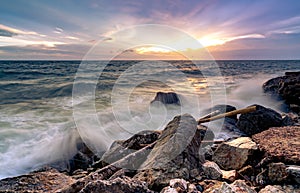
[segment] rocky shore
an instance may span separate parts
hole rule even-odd
[[[203,125],[198,125],[197,120],[189,114],[175,116],[162,131],[142,131],[125,140],[115,141],[100,159],[95,155],[81,142],[78,147],[78,153],[69,161],[70,165],[69,172],[61,168],[45,167],[25,175],[0,180],[0,192],[54,192],[69,193],[73,192],[128,193],[191,193],[208,192],[221,193],[227,192],[238,193],[300,193],[300,135],[299,112],[300,101],[299,96],[300,72],[294,72],[282,77],[269,80],[263,86],[264,92],[281,97],[289,106],[289,113],[282,114],[260,105],[253,104],[257,109],[252,112],[245,113],[239,116],[230,116],[225,118],[223,127],[231,131],[238,132],[240,137],[234,137],[221,141],[214,141],[214,133]],[[237,108],[229,105],[219,105],[210,109],[213,111],[217,109],[219,113],[229,112]],[[179,98],[172,94],[174,101],[180,106]],[[155,100],[171,101],[163,99],[161,92]]]

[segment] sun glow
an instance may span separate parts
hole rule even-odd
[[[139,54],[152,53],[167,53],[171,52],[170,50],[159,47],[151,46],[149,47],[141,47],[134,50]]]

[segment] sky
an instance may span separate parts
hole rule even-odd
[[[233,0],[146,0],[55,0],[48,1],[43,0],[0,0],[0,59],[35,60],[81,60],[93,52],[93,59],[108,59],[112,57],[120,59],[181,59],[183,53],[196,54],[202,50],[206,50],[212,58],[220,60],[259,59],[300,59],[300,0],[243,0],[239,1]],[[200,45],[192,47],[185,43],[181,33],[191,37]],[[155,36],[162,38],[162,45],[155,45],[149,44],[149,39]],[[137,32],[132,30],[146,25],[152,25],[153,32],[141,29]],[[172,46],[164,47],[166,41],[181,46],[173,48]],[[131,33],[123,34],[127,29],[131,29]],[[159,25],[169,28],[169,30],[163,30]],[[139,36],[138,41],[132,36]],[[197,59],[201,59],[200,55]]]

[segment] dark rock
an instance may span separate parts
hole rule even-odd
[[[158,131],[149,131],[145,130],[147,131],[142,131],[134,135],[128,139],[124,141],[115,141],[110,148],[102,157],[100,161],[93,165],[100,168],[97,163],[101,163],[103,168],[103,166],[114,162],[118,160],[119,160],[127,155],[136,151],[142,148],[146,145],[150,144],[154,142],[159,138],[160,132]],[[140,161],[143,162],[143,161],[144,160]]]
[[[146,181],[151,189],[157,190],[161,190],[163,187],[167,186],[170,180],[176,178],[181,178],[186,180],[190,180],[190,171],[193,171],[193,169],[200,169],[200,164],[205,161],[199,157],[199,148],[202,140],[204,136],[203,134],[204,132],[197,128],[197,121],[190,115],[186,114],[181,116],[176,116],[166,127],[162,132],[155,146],[151,152],[148,156],[146,161],[141,165],[140,170],[134,178],[139,180]]]
[[[280,114],[273,110],[269,108],[265,108],[265,107],[259,105],[255,105],[256,107],[256,111],[240,115],[239,119],[237,123],[237,127],[243,132],[249,136],[263,131],[266,130],[271,127],[277,127],[282,126],[282,118]]]
[[[84,142],[80,139],[79,139],[77,143],[77,153],[69,160],[69,164],[70,168],[69,169],[69,173],[71,174],[76,170],[80,169],[87,170],[87,168],[91,167],[95,160],[96,161],[98,159],[97,157]]]
[[[233,111],[236,110],[236,107],[230,105],[220,104],[218,105],[216,105],[208,110],[207,112],[210,112],[219,111],[219,115],[220,114]],[[224,118],[226,119],[230,119],[237,120],[237,115],[233,115],[235,116],[231,116]]]
[[[203,171],[206,177],[209,179],[217,180],[222,178],[222,172],[218,165],[214,162],[208,161],[206,162],[202,165],[202,167]]]
[[[212,160],[218,164],[222,169],[226,170],[230,170],[234,169],[236,170],[242,168],[247,162],[254,154],[254,153],[257,149],[257,147],[256,143],[251,140],[251,138],[247,137],[241,137],[231,141],[222,143],[216,150],[214,153]]]
[[[278,162],[280,163],[270,163],[268,166],[268,178],[271,184],[272,183],[280,183],[286,180],[288,175],[288,173],[286,171],[286,167],[284,163]]]
[[[300,166],[295,165],[291,165],[287,167],[287,171],[289,175],[294,181],[295,182],[299,184],[300,184]]]
[[[290,105],[293,109],[294,110],[299,113],[300,107],[300,72],[287,72],[286,71],[285,76],[274,78],[269,80],[265,83],[263,84],[263,88],[265,92],[269,92],[278,96],[285,100],[286,103]]]
[[[106,181],[108,180],[97,180],[89,182],[81,191],[78,192],[82,193],[132,193],[156,193],[153,191],[149,190],[145,182],[143,182],[129,178],[130,177],[124,177],[120,178],[116,178],[112,180]]]
[[[274,161],[279,162],[283,162],[286,164],[300,164],[300,148],[299,144],[300,134],[300,126],[285,126],[287,127],[283,127],[271,128],[267,130],[257,134],[253,135],[252,138],[258,145],[261,150],[266,152],[267,156],[272,158],[273,160]]]
[[[7,178],[0,181],[0,192],[53,192],[66,186],[74,182],[75,180],[69,176],[66,175],[57,171],[56,169],[47,168],[43,170],[30,173],[29,174],[11,178]]]
[[[157,101],[162,103],[165,104],[173,104],[180,105],[180,100],[178,96],[175,92],[167,92],[169,93],[161,92],[157,92],[155,97],[153,101],[150,102],[153,103]]]

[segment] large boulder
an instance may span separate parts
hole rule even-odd
[[[7,178],[0,181],[0,192],[37,192],[35,193],[44,192],[54,192],[57,190],[69,185],[70,184],[72,184],[75,180],[71,178],[71,177],[59,172],[55,169],[49,168],[45,168],[45,169],[34,172],[16,177],[11,178]]]
[[[251,138],[247,137],[241,137],[239,138],[238,138],[228,142],[224,142],[221,144],[219,146],[214,152],[212,160],[218,164],[222,169],[226,170],[230,170],[234,169],[236,170],[242,168],[247,162],[254,154],[257,149],[257,147],[256,143],[251,140]]]
[[[255,105],[256,107],[256,111],[247,113],[240,115],[239,119],[237,123],[237,126],[241,131],[250,136],[254,134],[259,133],[271,127],[277,127],[282,126],[282,118],[280,114],[273,110],[269,108],[265,108],[265,107],[259,105]]]
[[[290,105],[291,109],[299,113],[300,109],[300,72],[287,72],[286,71],[285,76],[274,78],[269,80],[265,83],[263,84],[263,88],[265,92],[269,92],[276,95],[280,97],[286,101],[286,103]]]
[[[158,102],[160,102],[164,104],[171,104],[180,105],[180,100],[178,96],[175,92],[167,92],[169,93],[161,92],[157,92],[155,97],[153,101],[151,101],[151,103]]]
[[[128,139],[123,141],[115,141],[111,146],[109,150],[105,152],[100,161],[94,164],[94,167],[102,167],[105,165],[110,164],[142,148],[146,145],[150,144],[154,142],[159,138],[160,132],[158,131],[152,131],[146,130],[138,133],[134,135]],[[140,160],[140,165],[143,161],[145,160]],[[135,166],[136,167],[138,165],[134,164]],[[137,168],[130,168],[133,169],[137,169]]]
[[[274,161],[279,161],[283,162],[287,164],[300,164],[300,148],[299,144],[300,134],[300,126],[285,126],[287,127],[283,127],[271,128],[267,130],[252,136],[253,141],[255,141],[258,145],[260,149],[266,152],[267,156],[271,157]]]
[[[156,144],[147,158],[145,162],[141,165],[140,170],[133,178],[144,181],[148,183],[150,188],[155,190],[159,190],[168,185],[170,180],[176,178],[181,178],[187,180],[192,179],[191,171],[195,172],[195,170],[199,172],[201,164],[204,160],[199,158],[199,150],[204,134],[203,129],[197,129],[197,122],[191,115],[185,114],[181,116],[176,116],[166,127],[162,132]]]
[[[142,182],[125,176],[121,178],[116,178],[112,180],[97,180],[89,182],[83,189],[78,192],[82,193],[131,193],[135,193],[139,192],[148,193],[156,193],[153,191],[148,189],[147,184],[144,182]]]

